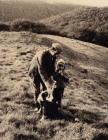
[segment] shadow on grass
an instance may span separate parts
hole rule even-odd
[[[79,122],[84,122],[90,124],[99,122],[101,119],[101,118],[100,114],[95,113],[84,110],[74,109],[62,109],[58,110],[58,111],[53,119],[65,119],[66,121]]]
[[[64,109],[62,112],[64,113],[61,113],[65,115],[63,116],[68,116],[66,117],[70,119],[68,120],[78,121],[85,122],[89,124],[91,123],[95,123],[100,121],[101,119],[101,118],[100,114],[91,112],[84,110],[76,109],[70,108],[72,109]]]
[[[102,123],[97,123],[92,126],[99,129],[108,129],[108,123],[104,122],[100,122]]]
[[[21,134],[15,134],[14,136],[14,140],[38,140],[37,136],[35,135],[29,134],[31,135]]]
[[[98,135],[93,138],[93,140],[108,140],[108,135],[106,133],[106,135],[101,133],[101,134]]]
[[[99,123],[99,122],[102,118],[102,116],[98,113],[96,113],[84,110],[77,109],[73,108],[69,108],[68,110],[68,108],[58,109],[56,105],[53,103],[48,102],[44,104],[45,109],[44,112],[45,110],[44,114],[47,116],[48,116],[49,119],[63,119],[67,121],[78,122],[85,122],[89,124],[96,123],[94,124],[98,123]],[[33,101],[31,100],[32,101],[28,100],[30,101],[26,100],[28,101],[23,101],[23,103],[27,105],[33,109],[35,109],[35,105]]]
[[[85,110],[83,110],[75,108],[70,108],[72,107],[68,108],[64,107],[63,109],[58,109],[58,107],[53,103],[49,102],[45,102],[44,104],[43,102],[43,105],[45,109],[44,112],[45,110],[44,114],[47,116],[48,116],[49,119],[63,119],[68,121],[77,122],[84,122],[90,124],[94,123],[97,124],[98,122],[98,125],[101,119],[102,121],[102,115],[100,113],[96,112],[92,112]],[[23,103],[21,104],[27,105],[27,108],[30,108],[34,110],[35,108],[36,107],[34,102],[33,101],[33,96],[32,98],[31,94],[29,94],[31,95],[28,94],[24,95],[23,100],[17,101],[18,104]]]

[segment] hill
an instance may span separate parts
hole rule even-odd
[[[59,4],[49,4],[44,2],[38,1],[29,2],[21,1],[15,1],[9,0],[11,1],[0,1],[0,31],[30,31],[38,33],[50,34],[57,35],[89,42],[108,47],[108,9],[106,6],[105,8],[89,7],[82,6]],[[41,23],[38,23],[39,26],[37,26],[37,21]]]
[[[28,32],[0,32],[0,83],[0,139],[7,140],[46,140],[44,139],[57,140],[83,140],[107,140],[108,138],[108,68],[108,49],[103,47],[92,44],[66,38],[62,37],[47,35],[40,35]],[[36,114],[34,110],[33,95],[31,91],[29,79],[28,74],[28,66],[30,62],[36,51],[44,49],[51,46],[52,42],[60,42],[63,46],[63,53],[61,57],[66,61],[67,67],[66,71],[70,78],[70,82],[65,91],[63,99],[61,112],[63,117],[62,119],[52,120],[46,120],[42,122],[40,120],[40,115]]]
[[[64,12],[69,11],[79,6],[68,5],[60,4],[50,4],[40,1],[41,0],[30,1],[18,0],[20,1],[16,0],[17,1],[8,0],[6,1],[0,1],[0,21],[4,22],[11,21],[12,21],[19,18],[29,19],[33,21],[53,16],[54,15],[56,15]]]
[[[75,9],[72,11],[55,16],[52,17],[46,20],[41,21],[47,25],[50,25],[58,31],[61,36],[63,36],[80,40],[94,43],[106,46],[108,46],[108,10],[107,6],[106,8],[87,7],[82,7]]]

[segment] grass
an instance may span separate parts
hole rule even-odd
[[[61,118],[52,119],[48,119],[44,121],[40,121],[41,116],[34,111],[35,106],[33,100],[33,94],[30,87],[30,83],[28,75],[28,66],[32,58],[38,50],[42,50],[46,48],[51,46],[52,42],[58,42],[43,36],[39,35],[29,32],[0,32],[1,45],[0,50],[1,54],[0,59],[0,139],[7,140],[43,140],[48,139],[55,140],[66,140],[67,138],[70,140],[83,140],[81,139],[90,140],[98,140],[102,138],[107,139],[108,135],[108,127],[107,123],[108,119],[107,114],[108,114],[107,107],[108,106],[107,85],[101,82],[103,78],[107,81],[107,79],[105,75],[105,71],[107,67],[106,63],[107,59],[107,49],[96,45],[73,41],[74,47],[69,48],[70,44],[65,45],[65,38],[63,38],[62,43],[64,41],[62,58],[66,60],[67,64],[67,71],[70,78],[70,83],[65,90],[65,91],[62,103],[62,108],[60,111]],[[90,55],[94,53],[96,55]],[[69,43],[69,39],[67,42]],[[102,54],[101,56],[98,54]]]

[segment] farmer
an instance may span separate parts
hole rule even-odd
[[[38,108],[38,104],[37,99],[41,91],[40,90],[40,86],[42,86],[42,89],[43,91],[46,90],[48,91],[48,97],[52,100],[53,96],[52,98],[52,93],[54,81],[53,78],[55,71],[55,66],[56,60],[62,51],[62,46],[58,43],[53,43],[51,47],[52,48],[45,49],[47,50],[42,50],[36,53],[31,62],[29,66],[29,75],[31,79],[33,88],[35,92],[34,96],[34,100],[37,108]]]

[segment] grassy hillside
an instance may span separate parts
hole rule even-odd
[[[59,5],[54,4],[50,4],[39,1],[35,2],[26,2],[22,1],[18,0],[20,1],[0,1],[0,21],[2,21],[0,24],[0,31],[6,30],[13,31],[30,31],[38,33],[48,34],[52,34],[76,39],[101,45],[106,46],[108,47],[108,8],[85,7],[81,6],[77,6],[58,4]],[[37,26],[37,21],[41,22],[43,24],[38,25],[40,26]],[[4,22],[8,21],[8,23],[4,23]]]
[[[108,8],[88,8],[85,7],[81,8],[81,7],[69,12],[55,16],[43,21],[46,25],[50,25],[54,27],[54,28],[58,30],[59,34],[61,34],[63,36],[80,40],[84,41],[91,42],[102,45],[107,46],[108,46]]]
[[[0,32],[0,96],[0,140],[45,140],[47,139],[54,140],[108,140],[108,70],[107,72],[108,64],[108,49],[103,47],[79,41],[61,37],[56,36],[40,35],[35,34],[28,32]],[[33,94],[30,87],[30,83],[28,75],[28,66],[32,58],[38,50],[42,50],[51,46],[52,42],[58,42],[62,43],[63,47],[63,53],[61,57],[66,60],[67,66],[66,72],[67,72],[70,78],[70,82],[65,90],[62,105],[61,113],[62,119],[58,118],[55,120],[46,120],[42,122],[40,120],[41,116],[37,114],[34,110]]]
[[[42,2],[38,0],[31,2],[33,1],[26,2],[28,1],[18,0],[20,1],[14,0],[16,1],[9,0],[11,1],[0,1],[0,21],[4,22],[5,21],[10,21],[14,20],[18,18],[22,18],[27,19],[34,20],[38,21],[36,20],[42,19],[48,17],[52,17],[50,16],[56,15],[60,13],[62,13],[66,11],[69,11],[76,7],[77,6],[67,5],[60,4],[58,5],[54,4],[50,4],[43,2]]]

